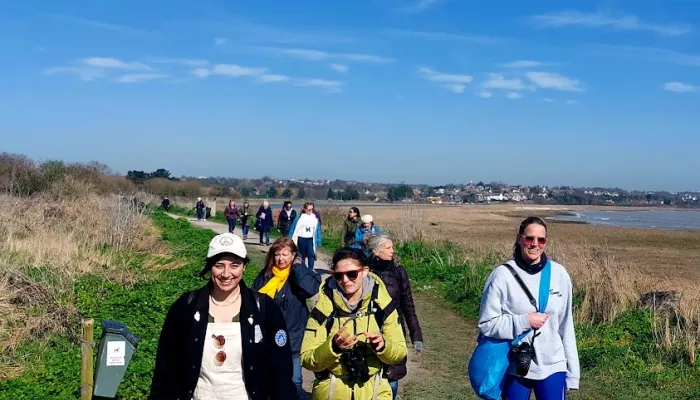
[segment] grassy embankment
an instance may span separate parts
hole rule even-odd
[[[698,309],[684,302],[679,309],[667,314],[635,309],[634,305],[639,293],[635,292],[628,271],[602,246],[558,247],[549,249],[553,258],[577,267],[570,270],[575,286],[575,312],[577,336],[582,373],[582,389],[571,394],[571,399],[636,399],[642,397],[649,399],[679,399],[700,397],[700,366],[694,362],[698,339]],[[439,302],[456,310],[474,326],[483,287],[492,268],[508,259],[507,247],[500,245],[495,247],[458,245],[452,239],[426,234],[426,222],[415,208],[407,207],[398,223],[386,225],[399,242],[397,250],[418,294],[418,298],[433,304],[419,304],[418,308],[430,313],[439,312]],[[425,327],[427,364],[449,375],[436,377],[442,383],[436,386],[434,373],[423,374],[407,384],[405,397],[413,400],[440,393],[445,398],[472,398],[466,377],[466,362],[474,344],[476,330],[464,330],[464,325],[454,320],[451,326],[433,315],[418,316],[433,327]],[[324,248],[331,250],[338,246],[345,210],[324,210]],[[430,337],[438,343],[429,343]]]
[[[64,324],[64,329],[47,330],[46,335],[18,338],[14,349],[4,348],[2,364],[4,370],[16,372],[0,382],[0,399],[58,399],[77,398],[79,393],[80,348],[77,339],[78,315],[96,320],[95,339],[99,339],[102,319],[120,320],[142,339],[118,392],[119,399],[144,399],[148,393],[161,326],[170,304],[183,292],[200,287],[204,283],[198,276],[209,241],[216,234],[210,230],[195,229],[188,221],[172,219],[157,211],[153,216],[153,224],[161,233],[161,238],[168,250],[165,256],[155,257],[145,252],[130,252],[128,263],[120,266],[128,270],[129,280],[114,279],[112,275],[90,271],[76,275],[71,283],[53,303],[42,305],[51,309],[47,312],[34,308],[36,314],[44,313],[50,321],[55,315],[55,310],[64,310],[71,317]],[[245,275],[246,282],[251,282],[263,261],[260,254],[252,254],[253,260]],[[42,283],[34,282],[31,286],[52,288],[54,281]],[[15,326],[10,324],[4,333],[12,333]],[[16,292],[27,289],[19,287]],[[37,273],[35,277],[45,275]]]

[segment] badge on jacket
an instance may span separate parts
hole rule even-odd
[[[287,335],[285,331],[283,330],[278,330],[275,335],[275,343],[279,346],[277,347],[282,347],[286,345],[287,341]]]

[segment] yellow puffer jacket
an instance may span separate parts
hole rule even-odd
[[[376,400],[392,400],[392,392],[387,380],[378,375],[382,368],[382,364],[391,365],[401,362],[407,354],[407,348],[405,338],[398,320],[397,310],[390,308],[391,298],[384,284],[378,276],[371,273],[365,279],[363,297],[356,311],[364,314],[347,323],[344,331],[357,335],[366,332],[380,332],[374,312],[367,315],[372,295],[372,286],[379,286],[375,306],[380,309],[380,313],[384,312],[384,321],[381,331],[386,346],[377,353],[364,335],[360,335],[358,346],[364,347],[370,376],[370,380],[364,383],[358,383],[351,387],[347,380],[347,369],[340,361],[340,354],[333,350],[332,341],[340,326],[349,320],[350,316],[341,316],[334,318],[331,329],[327,331],[325,317],[332,314],[334,302],[341,314],[350,312],[335,281],[330,278],[323,282],[319,291],[319,298],[308,322],[301,350],[301,362],[305,368],[317,373],[327,371],[335,377],[314,381],[312,396],[313,400],[325,400],[329,399],[346,400],[351,399],[354,392],[354,400],[372,400],[375,388],[375,379],[380,378]],[[331,299],[324,290],[327,285],[335,289]],[[330,392],[333,379],[333,393]]]

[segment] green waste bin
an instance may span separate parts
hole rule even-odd
[[[102,324],[103,328],[102,336],[100,342],[97,357],[93,396],[107,398],[115,398],[117,391],[140,339],[139,337],[130,332],[128,328],[122,323],[117,321],[103,320]]]

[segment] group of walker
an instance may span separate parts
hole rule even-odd
[[[359,208],[351,207],[344,225],[343,246],[333,254],[330,277],[324,280],[312,267],[321,238],[321,221],[312,203],[306,203],[298,216],[289,203],[284,205],[276,220],[285,236],[274,242],[267,255],[264,267],[249,289],[241,278],[250,260],[243,239],[232,233],[217,235],[211,241],[201,276],[209,279],[204,287],[184,294],[172,305],[163,324],[149,399],[305,399],[307,395],[302,388],[302,367],[316,374],[311,394],[314,400],[359,400],[396,399],[399,380],[405,376],[407,356],[406,329],[417,353],[423,351],[423,336],[416,314],[407,272],[398,262],[391,238],[375,226],[371,216],[360,216]],[[481,302],[479,320],[480,338],[475,353],[494,357],[493,343],[507,342],[509,352],[530,355],[525,371],[521,357],[505,354],[507,371],[470,363],[469,374],[477,394],[483,398],[528,399],[532,390],[539,400],[564,399],[566,389],[578,389],[579,369],[571,311],[572,295],[570,278],[562,266],[547,259],[545,254],[546,226],[541,219],[531,218],[521,224],[511,261],[495,269],[488,278]],[[541,290],[543,272],[547,276],[549,291],[544,295]],[[264,219],[272,223],[270,206],[263,204]],[[530,299],[528,289],[540,293],[539,303]],[[306,300],[317,297],[310,312]]]

